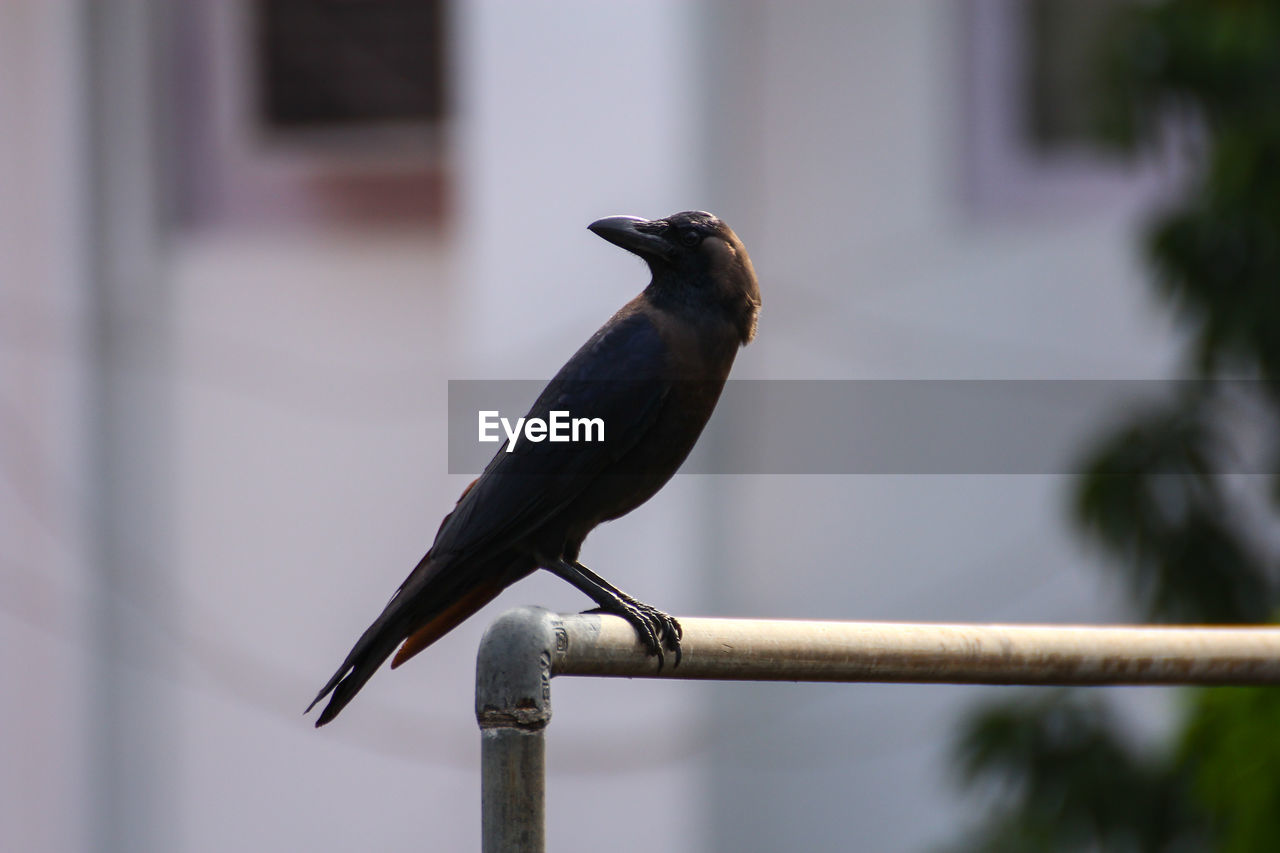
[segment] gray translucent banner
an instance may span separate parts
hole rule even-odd
[[[1076,472],[1086,447],[1128,416],[1192,390],[1193,381],[1098,380],[732,380],[727,383],[710,423],[680,472],[690,474],[875,474],[879,475],[1064,474]],[[546,384],[545,380],[454,380],[449,382],[449,473],[476,474],[510,443],[510,435]],[[586,450],[588,444],[620,434],[621,424],[591,423],[596,412],[567,410],[556,416],[556,423],[515,432],[515,445],[537,439],[548,450],[553,439],[563,439],[562,448]],[[1252,454],[1236,447],[1221,456],[1219,473],[1267,473],[1264,443],[1255,441]],[[1255,399],[1258,392],[1275,392],[1262,382],[1236,380],[1215,385],[1219,396]],[[1238,406],[1238,435],[1255,437],[1268,428],[1257,407]],[[640,398],[646,389],[638,383],[624,392]],[[492,441],[480,442],[482,425]],[[572,398],[590,400],[589,392]]]

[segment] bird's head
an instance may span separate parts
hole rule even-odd
[[[725,312],[738,329],[743,345],[754,339],[761,300],[759,286],[747,251],[730,227],[712,214],[701,211],[686,211],[656,220],[627,216],[608,217],[592,223],[588,228],[600,237],[641,257],[647,262],[653,275],[652,290],[657,297],[679,303],[713,305]]]

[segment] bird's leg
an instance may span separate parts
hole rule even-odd
[[[626,594],[579,562],[554,559],[540,561],[545,568],[573,585],[588,596],[600,606],[600,610],[620,616],[632,624],[649,654],[657,655],[660,671],[664,662],[664,648],[675,653],[674,666],[678,666],[681,659],[680,641],[682,637],[682,629],[675,618]]]

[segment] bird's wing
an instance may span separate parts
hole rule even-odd
[[[505,584],[502,552],[562,509],[642,438],[654,422],[671,387],[666,375],[668,356],[658,330],[646,315],[625,310],[599,330],[569,361],[538,397],[527,417],[547,418],[552,410],[569,411],[573,417],[601,418],[605,425],[605,442],[593,443],[518,442],[510,454],[501,449],[443,522],[430,550],[395,593],[376,621],[365,631],[342,664],[312,702],[313,706],[332,692],[332,697],[315,725],[323,725],[336,716],[400,642],[415,631],[428,630],[396,661],[400,662],[488,602]],[[496,576],[479,577],[471,570],[498,556]]]
[[[567,411],[572,418],[599,418],[604,424],[603,442],[533,442],[522,437],[508,453],[504,445],[442,524],[432,548],[433,555],[482,554],[503,549],[537,527],[579,495],[591,482],[631,449],[653,425],[672,385],[668,373],[668,353],[658,329],[647,314],[635,312],[606,324],[570,360],[541,393],[526,417],[548,419],[552,411]]]

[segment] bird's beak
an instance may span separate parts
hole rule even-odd
[[[638,255],[646,260],[658,260],[668,256],[673,247],[660,233],[657,226],[650,220],[632,216],[614,216],[597,220],[588,226],[589,230],[607,241]]]

